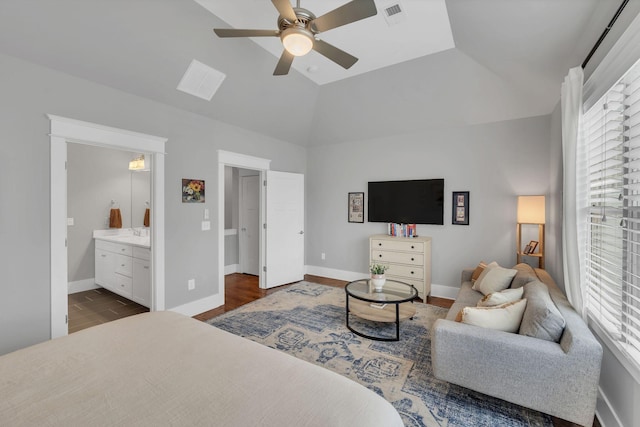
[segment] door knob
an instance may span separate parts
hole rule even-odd
[[[303,233],[304,235],[304,230],[303,232],[302,230],[298,233],[302,235]]]

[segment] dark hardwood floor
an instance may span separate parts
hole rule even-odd
[[[205,321],[246,304],[286,288],[291,285],[286,285],[266,290],[258,288],[258,277],[250,275],[240,274],[236,274],[225,275],[225,305],[209,311],[194,316],[195,319]],[[309,275],[305,275],[305,280],[316,283],[343,288],[347,282],[318,276]],[[438,306],[448,308],[453,304],[453,300],[434,297],[428,297],[427,303]],[[578,425],[557,418],[553,418],[554,427],[574,427]],[[600,423],[595,418],[593,427],[601,427]]]
[[[80,292],[68,295],[68,332],[73,333],[97,325],[133,315],[149,311],[148,308],[122,297],[103,288]]]

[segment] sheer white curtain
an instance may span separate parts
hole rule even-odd
[[[579,171],[586,166],[582,159],[583,153],[579,145],[579,140],[581,133],[582,111],[583,71],[581,67],[571,68],[562,85],[561,94],[563,164],[563,227],[562,231],[563,261],[565,291],[569,300],[575,309],[585,317],[584,302],[585,290],[584,271],[584,253],[586,233],[586,218],[580,212],[585,205],[582,201],[586,196],[578,177],[585,175]]]

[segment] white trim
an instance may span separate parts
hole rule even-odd
[[[309,265],[305,265],[305,274],[346,281],[353,281],[368,277],[370,273],[364,272],[355,272],[328,268],[324,267]],[[431,296],[449,299],[455,299],[460,288],[442,285],[432,284],[431,287]]]
[[[270,166],[271,160],[256,157],[248,155],[221,150],[217,150],[218,154],[218,162],[227,166],[236,167],[247,169],[260,170],[269,170]]]
[[[621,421],[614,409],[609,400],[601,388],[602,387],[598,387],[598,400],[596,406],[596,416],[602,427],[624,427],[624,425]],[[615,422],[615,425],[609,424],[605,424],[605,420],[609,420],[613,418]],[[610,416],[605,416],[605,410],[606,412]],[[599,408],[599,404],[602,403],[602,404]]]
[[[194,301],[169,309],[169,311],[180,313],[187,316],[191,317],[204,312],[211,310],[212,308],[216,308],[224,304],[224,294],[219,293],[215,295],[210,296]]]
[[[431,296],[441,298],[455,300],[460,289],[459,287],[455,287],[443,285],[433,284],[431,286]]]
[[[238,264],[233,264],[229,265],[226,265],[225,267],[224,274],[225,276],[231,274],[232,274],[240,272],[240,265]]]
[[[164,243],[164,152],[167,139],[58,116],[46,114],[50,121],[50,155],[51,181],[50,186],[51,222],[50,238],[51,300],[51,338],[67,335],[68,331],[66,319],[68,309],[67,256],[66,240],[67,236],[67,191],[66,174],[67,142],[71,142],[148,153],[152,164],[151,184],[152,188],[151,208],[152,234],[151,240],[152,256],[152,310],[164,310],[165,300]]]
[[[224,236],[225,231],[225,166],[236,167],[247,169],[259,170],[262,183],[265,178],[265,171],[270,169],[271,160],[221,150],[217,150],[218,162],[218,236]],[[224,304],[225,298],[224,275],[225,275],[224,248],[225,239],[218,238],[218,271],[219,295],[222,301],[220,305]],[[266,255],[264,248],[265,241],[264,236],[264,229],[262,229],[260,239],[260,256],[259,287],[264,288],[265,278],[263,269]],[[260,187],[260,223],[264,225],[265,219],[265,189],[262,184]]]
[[[96,289],[100,288],[100,286],[95,284],[95,278],[88,278],[90,279],[85,279],[68,283],[68,294],[72,294],[85,291]]]
[[[629,356],[620,349],[617,344],[600,325],[599,322],[593,319],[590,314],[587,315],[587,322],[589,327],[597,336],[602,343],[606,346],[634,380],[640,385],[640,369],[629,360]]]
[[[237,235],[238,234],[238,230],[236,229],[225,229],[224,231],[224,235],[227,236]]]

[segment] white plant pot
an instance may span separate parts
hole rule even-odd
[[[376,292],[381,292],[386,280],[385,275],[383,274],[372,274],[370,280],[374,288],[375,293]]]

